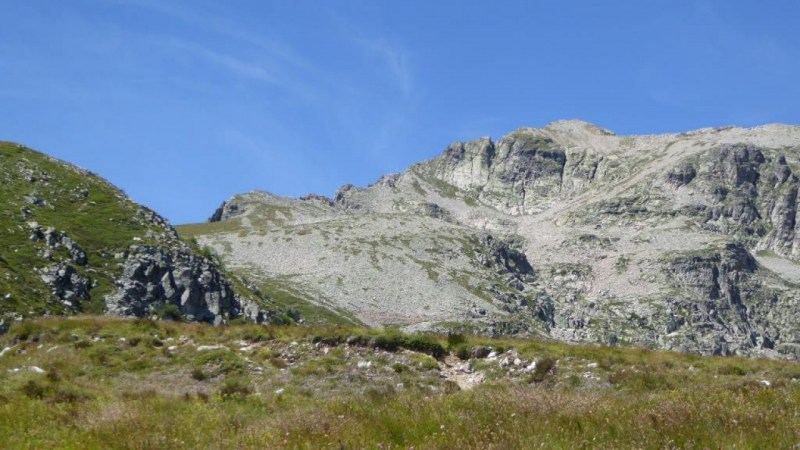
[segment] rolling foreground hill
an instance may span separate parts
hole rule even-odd
[[[797,232],[797,206],[800,166],[800,127],[770,125],[749,129],[734,128],[704,129],[685,133],[644,136],[620,136],[582,121],[559,121],[541,129],[519,129],[495,141],[489,138],[451,144],[439,157],[412,166],[402,173],[385,176],[365,189],[344,185],[332,199],[313,194],[296,200],[258,191],[234,196],[215,212],[209,223],[178,227],[178,231],[214,249],[228,268],[260,289],[264,295],[304,310],[309,323],[342,322],[402,326],[405,330],[464,331],[490,335],[546,336],[565,341],[616,343],[708,354],[734,354],[797,358],[800,354],[800,236]]]
[[[181,316],[187,319],[217,323],[239,317],[262,321],[274,316],[265,301],[241,285],[234,287],[238,280],[224,275],[215,261],[194,245],[180,240],[174,229],[158,214],[129,200],[124,193],[96,175],[17,144],[0,142],[0,311],[0,331],[7,329],[10,322],[24,317],[86,313],[147,317],[153,315]]]

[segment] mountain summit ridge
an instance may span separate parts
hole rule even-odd
[[[410,330],[466,330],[488,334],[542,335],[562,340],[629,344],[711,354],[737,354],[794,357],[800,356],[800,302],[796,283],[800,282],[797,209],[800,127],[775,123],[751,128],[722,127],[667,134],[620,136],[586,121],[556,121],[542,128],[520,128],[496,140],[485,138],[451,144],[437,157],[412,165],[400,174],[385,175],[366,188],[343,185],[332,199],[314,194],[297,199],[256,192],[234,196],[214,215],[218,222],[178,228],[216,250],[227,265],[272,291],[372,325],[398,325]],[[518,263],[531,270],[515,272]]]

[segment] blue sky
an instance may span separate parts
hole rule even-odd
[[[800,124],[800,1],[632,1],[331,1],[0,0],[0,139],[18,141],[96,172],[178,224],[205,220],[221,201],[236,193],[260,189],[294,197],[312,192],[330,195],[344,182],[364,186],[385,173],[398,172],[415,162],[437,156],[450,142],[489,135],[496,138],[520,126],[542,126],[556,119],[580,118],[622,134],[657,133],[726,125],[750,126],[773,122]]]

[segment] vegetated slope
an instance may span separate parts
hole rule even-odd
[[[712,357],[590,345],[571,345],[533,340],[403,335],[391,330],[240,325],[215,327],[166,321],[124,320],[101,317],[32,319],[17,323],[0,340],[0,448],[27,448],[353,448],[569,448],[584,446],[595,448],[791,448],[800,439],[800,368],[794,362]]]
[[[629,344],[710,354],[740,354],[797,357],[800,341],[798,280],[797,207],[800,128],[774,124],[750,129],[733,128],[707,129],[678,134],[622,137],[581,121],[560,121],[541,129],[523,128],[495,141],[489,138],[451,145],[440,157],[413,166],[401,174],[388,175],[365,189],[343,186],[332,200],[315,195],[293,200],[259,192],[234,196],[213,215],[213,222],[178,228],[216,250],[228,265],[263,286],[292,293],[295,299],[327,308],[332,313],[343,310],[369,325],[396,324],[412,329],[466,329],[489,334],[544,334],[563,340]]]
[[[0,142],[0,318],[0,328],[7,328],[9,319],[27,316],[109,312],[122,315],[147,316],[157,314],[181,315],[192,320],[218,321],[241,316],[263,321],[268,314],[261,307],[258,298],[245,288],[235,292],[231,283],[212,259],[199,255],[198,248],[180,240],[171,225],[156,213],[131,201],[120,190],[93,174],[17,144]]]

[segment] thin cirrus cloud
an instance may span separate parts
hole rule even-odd
[[[378,39],[355,37],[352,41],[373,55],[382,62],[389,72],[404,95],[409,96],[412,92],[412,75],[406,51],[397,45],[392,45],[385,41]]]

